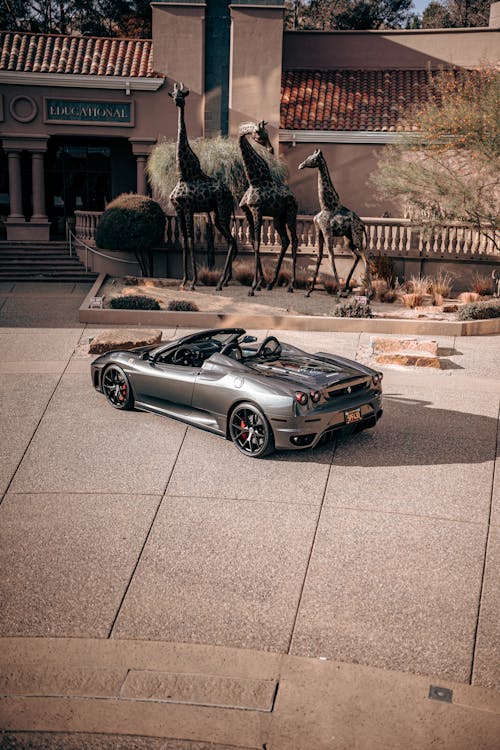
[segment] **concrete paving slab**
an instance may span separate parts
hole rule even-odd
[[[228,502],[211,498],[165,498],[114,627],[112,637],[129,639],[139,637],[149,639],[200,643],[283,652],[287,651],[317,520],[316,509],[260,502]]]
[[[56,373],[59,375],[63,372],[66,367],[71,365],[71,361],[68,365],[66,360],[53,360],[45,362],[44,361],[0,362],[0,374],[48,374]]]
[[[500,525],[500,439],[499,437],[498,453],[495,464],[494,485],[493,483],[492,496],[491,523],[498,526]],[[500,421],[499,423],[499,433],[500,431]]]
[[[0,294],[9,293],[14,289],[15,284],[14,282],[4,281],[0,281]]]
[[[323,509],[292,642],[291,654],[308,656],[324,656],[338,660],[418,673],[434,674],[444,678],[467,682],[470,676],[486,534],[486,526],[393,514]]]
[[[48,294],[30,295],[28,303],[24,295],[11,294],[0,311],[0,326],[25,327],[36,326],[50,328],[71,328],[79,325],[79,318],[78,309],[81,301],[78,295],[52,296]]]
[[[490,377],[498,379],[500,371],[500,336],[479,336],[463,337],[457,338],[455,346],[456,351],[456,355],[450,357],[451,361],[464,368],[470,377]]]
[[[291,658],[284,662],[275,709],[275,716],[267,746],[271,750],[398,750],[405,747],[414,750],[429,750],[432,746],[446,750],[493,750],[497,747],[500,730],[500,715],[467,705],[478,694],[473,688],[447,683],[453,694],[452,704],[428,699],[429,686],[436,678],[420,677],[352,665]]]
[[[500,526],[491,526],[488,541],[485,570],[479,617],[474,663],[473,684],[494,688],[500,692],[500,590],[499,586],[500,574]]]
[[[49,360],[67,361],[72,354],[77,344],[81,334],[81,329],[60,330],[56,331],[39,330],[32,332],[25,332],[21,335],[11,331],[7,331],[0,329],[0,359],[1,363],[10,362],[51,361]]]
[[[169,495],[182,496],[264,500],[270,503],[286,503],[319,506],[323,496],[333,452],[332,445],[326,445],[312,451],[288,452],[277,452],[266,458],[256,461],[241,454],[230,441],[193,428],[189,428],[167,489]]]
[[[103,495],[76,494],[72,495],[53,495],[47,494],[25,495],[8,494],[0,508],[0,557],[3,574],[0,583],[0,635],[107,637],[160,500],[159,496]]]
[[[0,382],[0,411],[1,439],[2,447],[0,453],[0,497],[5,492],[29,443],[56,385],[64,366],[58,365],[56,372],[35,373],[3,372]]]
[[[13,663],[2,664],[2,669],[0,673],[0,695],[38,695],[96,697],[109,697],[118,695],[129,673],[126,669],[100,669],[88,667],[52,667],[45,665],[41,667],[35,667],[31,665],[21,665]]]
[[[201,742],[175,739],[171,740],[151,737],[127,737],[120,734],[111,735],[107,734],[93,734],[79,733],[75,735],[64,733],[57,734],[40,732],[35,733],[31,732],[15,733],[10,732],[4,735],[5,750],[50,750],[102,750],[253,750],[247,747],[208,742]]]
[[[43,296],[57,297],[71,294],[74,290],[75,286],[75,282],[54,282],[32,281],[18,282],[15,283],[12,293],[16,295]],[[90,288],[92,284],[84,285]]]
[[[67,372],[62,379],[12,484],[14,492],[95,492],[163,494],[186,429],[180,422],[136,411],[127,412],[114,409],[109,405],[104,396],[93,389],[88,368],[83,372]]]
[[[498,396],[479,393],[462,394],[459,405],[456,393],[405,387],[384,389],[384,416],[375,429],[339,440],[325,497],[327,505],[405,513],[487,523],[489,513],[497,428]]]

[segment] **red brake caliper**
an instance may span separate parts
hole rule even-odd
[[[248,436],[248,432],[242,432],[241,435],[241,437],[243,440],[247,440]],[[246,429],[247,426],[244,420],[241,420],[240,422],[240,426],[242,429]]]
[[[120,387],[120,391],[119,400],[123,402],[126,398],[126,391],[127,389],[126,384],[122,384]]]

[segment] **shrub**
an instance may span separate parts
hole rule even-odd
[[[473,303],[479,301],[480,297],[479,293],[473,292],[464,292],[459,295],[457,299],[462,302],[467,304],[469,303]]]
[[[116,297],[110,300],[110,306],[114,309],[124,309],[147,310],[160,310],[160,305],[158,300],[149,297],[137,295],[128,295],[126,296]]]
[[[408,308],[414,308],[423,304],[423,295],[419,294],[411,292],[412,293],[403,293],[399,295],[399,297],[403,305]]]
[[[500,300],[493,300],[487,301],[466,304],[458,310],[458,320],[478,320],[494,318],[500,318]]]
[[[372,288],[375,300],[382,300],[385,294],[388,290],[388,284],[386,280],[381,278],[376,278],[372,280]]]
[[[212,270],[205,266],[199,268],[197,273],[198,279],[203,285],[208,286],[217,286],[218,283],[221,276],[221,271],[216,269]]]
[[[307,289],[312,283],[312,277],[308,273],[308,272],[301,269],[297,267],[295,277],[295,288],[300,289]]]
[[[424,295],[429,293],[432,285],[432,282],[431,278],[427,276],[419,277],[412,275],[406,283],[406,287],[409,292],[419,296],[420,298]]]
[[[398,298],[398,292],[394,289],[387,289],[383,294],[381,298],[381,301],[387,303],[394,303]]]
[[[101,218],[96,233],[96,243],[98,247],[112,251],[134,252],[143,275],[153,276],[153,248],[163,243],[165,228],[165,216],[161,207],[157,202],[144,196],[132,194],[122,194],[110,203]]]
[[[199,312],[199,307],[194,303],[190,301],[186,300],[172,300],[168,303],[167,310],[171,311],[192,312]]]
[[[326,293],[330,295],[336,294],[338,290],[338,285],[336,281],[333,277],[329,276],[320,276],[320,280],[324,287]]]
[[[473,275],[473,279],[472,288],[474,292],[482,296],[492,295],[494,292],[493,282],[492,278],[486,275],[475,272]]]
[[[429,277],[430,284],[429,291],[433,294],[448,298],[450,295],[452,290],[454,279],[453,275],[448,272],[441,271],[434,277]]]
[[[386,282],[388,287],[394,287],[396,278],[395,274],[394,261],[386,255],[382,255],[380,252],[368,258],[371,276],[375,279],[382,279]]]
[[[336,306],[333,312],[333,316],[337,317],[360,318],[372,318],[373,314],[369,304],[361,304],[357,299],[351,299]]]
[[[247,286],[251,286],[254,276],[254,264],[247,262],[243,262],[233,265],[233,276],[237,281],[243,285]]]

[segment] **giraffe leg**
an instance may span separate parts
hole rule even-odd
[[[296,267],[298,240],[296,229],[296,216],[297,210],[295,205],[295,209],[287,215],[287,223],[291,236],[292,245],[291,249],[292,255],[292,276],[291,283],[288,289],[288,292],[293,292],[295,287]]]
[[[182,235],[183,241],[183,276],[182,281],[180,286],[180,290],[184,290],[185,286],[187,282],[188,274],[188,259],[189,247],[187,229],[186,221],[185,216],[183,211],[177,208],[177,218],[179,227]]]
[[[217,212],[214,221],[217,229],[225,238],[228,243],[228,250],[225,263],[224,268],[216,288],[217,292],[221,290],[223,286],[228,284],[232,277],[232,264],[237,254],[237,246],[235,238],[231,233],[229,222],[223,223]]]
[[[192,280],[189,286],[189,290],[194,291],[197,280],[197,269],[195,256],[194,235],[194,215],[191,211],[186,218],[187,232],[188,238],[189,252],[191,260],[192,270]],[[186,271],[187,269],[187,261],[186,263]]]
[[[330,257],[331,264],[332,270],[337,287],[337,299],[339,298],[341,293],[339,276],[336,268],[334,252],[335,244],[335,238],[332,231],[328,231],[326,239],[328,252]]]
[[[277,282],[281,268],[282,263],[287,249],[290,244],[290,242],[286,228],[286,223],[283,217],[276,217],[274,220],[274,226],[280,238],[281,248],[274,274],[272,280],[267,284],[267,289],[271,291]]]
[[[254,241],[255,265],[254,278],[250,289],[248,293],[249,296],[254,296],[255,291],[259,284],[263,279],[263,273],[260,256],[260,243],[261,235],[262,217],[258,209],[253,209],[252,211],[254,231]]]
[[[307,291],[305,296],[310,297],[311,293],[314,291],[316,283],[320,265],[322,260],[324,249],[324,237],[322,231],[318,228],[317,232],[318,236],[318,255],[315,269],[312,282],[310,287]]]

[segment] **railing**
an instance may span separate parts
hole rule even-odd
[[[369,253],[373,254],[378,253],[392,257],[462,259],[471,259],[494,256],[500,261],[500,253],[496,248],[493,239],[488,238],[467,223],[451,222],[437,229],[425,231],[405,219],[399,218],[381,218],[367,217],[363,219],[367,228]],[[95,234],[102,212],[75,211],[75,236],[91,244],[95,242]],[[316,233],[312,215],[297,215],[297,232],[299,240],[298,252],[317,252]],[[279,238],[274,228],[272,219],[265,218],[262,225],[261,242],[262,250],[272,252],[279,250]],[[235,234],[239,247],[251,246],[248,224],[244,216],[238,215],[235,218]],[[167,216],[165,238],[167,246],[174,246],[181,240],[176,216]],[[198,247],[204,242],[206,227],[205,217],[196,215],[195,220],[195,242]],[[215,246],[225,249],[226,245],[224,238],[216,231]],[[335,254],[350,253],[340,240]]]

